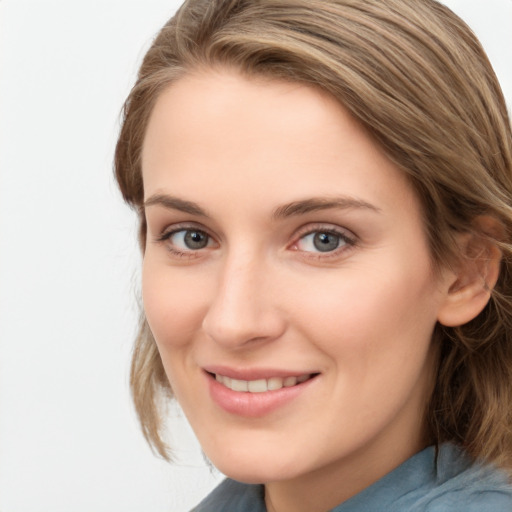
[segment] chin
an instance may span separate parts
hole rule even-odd
[[[246,454],[233,454],[233,452],[227,457],[225,453],[217,458],[214,454],[211,458],[207,453],[208,458],[219,471],[231,479],[248,484],[262,484],[275,481],[279,481],[291,479],[297,476],[302,472],[296,462],[284,464],[285,461],[278,459],[275,450],[273,453],[262,456],[259,454],[255,454],[251,457]]]

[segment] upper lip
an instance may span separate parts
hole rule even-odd
[[[263,379],[269,379],[273,377],[278,377],[282,378],[291,377],[298,377],[304,375],[316,374],[318,372],[307,370],[291,370],[268,368],[238,368],[216,365],[203,366],[203,370],[211,374],[220,375],[234,379],[249,381]]]

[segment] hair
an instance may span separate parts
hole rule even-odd
[[[141,247],[144,252],[146,236],[141,157],[147,123],[159,94],[182,76],[199,69],[229,66],[242,74],[303,83],[327,91],[361,122],[398,168],[405,173],[422,204],[425,226],[435,269],[461,258],[454,233],[475,232],[499,247],[502,255],[500,275],[486,307],[473,321],[454,329],[437,324],[433,336],[438,348],[435,386],[424,413],[430,441],[437,446],[446,440],[464,447],[470,455],[512,471],[512,227],[512,141],[511,128],[504,97],[484,50],[468,26],[448,8],[434,0],[187,0],[158,34],[143,61],[134,86],[124,106],[124,115],[115,154],[115,174],[124,198],[139,214]],[[165,441],[165,404],[172,394],[154,339],[143,314],[134,349],[130,377],[134,404],[146,439],[162,457],[169,459],[170,453]],[[493,217],[503,228],[500,236],[479,232],[474,220],[481,215]]]

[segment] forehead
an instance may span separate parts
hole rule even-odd
[[[169,86],[157,100],[148,125],[142,156],[145,196],[170,189],[192,194],[201,186],[201,197],[220,196],[227,188],[240,194],[246,189],[255,197],[263,196],[275,203],[297,200],[312,195],[367,195],[378,201],[392,201],[397,193],[410,192],[406,180],[357,120],[329,94],[304,84],[243,76],[231,70],[208,70],[188,75]]]
[[[203,139],[203,150],[213,134],[218,142],[225,140],[239,145],[250,138],[253,142],[284,142],[285,134],[288,142],[301,139],[306,135],[304,128],[308,126],[330,128],[337,112],[342,112],[354,130],[363,131],[361,127],[334,98],[317,87],[307,86],[301,83],[273,79],[257,76],[243,76],[234,69],[215,68],[196,71],[183,77],[172,84],[159,96],[154,107],[147,130],[143,150],[143,158],[147,157],[152,143],[166,137],[166,144],[171,137]],[[281,135],[276,141],[273,137],[277,131]],[[243,130],[233,131],[234,126],[243,127]],[[211,133],[212,124],[216,126],[215,134]]]

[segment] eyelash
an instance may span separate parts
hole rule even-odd
[[[321,259],[326,259],[338,257],[344,252],[352,248],[357,245],[357,240],[356,236],[352,234],[348,234],[346,230],[342,230],[333,226],[327,226],[324,224],[313,225],[309,225],[294,236],[294,241],[288,245],[289,249],[302,253],[304,258]],[[343,245],[337,247],[330,251],[301,251],[298,244],[307,237],[314,234],[318,234],[333,235],[339,238],[339,243]],[[162,232],[154,241],[165,244],[171,237],[181,232],[195,232],[200,233],[208,238],[208,243],[215,240],[206,230],[192,225],[176,225],[170,230]],[[194,258],[199,257],[202,250],[207,248],[208,246],[198,249],[180,250],[170,244],[166,244],[169,251],[172,255],[181,258]]]
[[[339,258],[344,253],[357,245],[357,237],[347,230],[342,229],[331,225],[321,224],[314,225],[309,225],[295,235],[294,240],[289,246],[289,248],[298,252],[300,251],[303,257],[319,260],[325,260],[331,258]],[[301,251],[298,247],[299,242],[303,240],[307,237],[314,234],[319,234],[334,235],[339,238],[339,243],[342,244],[331,251],[321,252],[323,251]]]
[[[169,241],[171,237],[181,232],[194,232],[201,233],[206,236],[210,240],[215,240],[208,233],[207,231],[196,226],[186,224],[188,225],[176,225],[170,230],[164,231],[154,240],[158,243],[162,243],[164,244]],[[180,250],[170,244],[166,244],[167,248],[172,255],[181,258],[194,258],[199,256],[201,249],[195,250],[191,249],[187,250]]]

